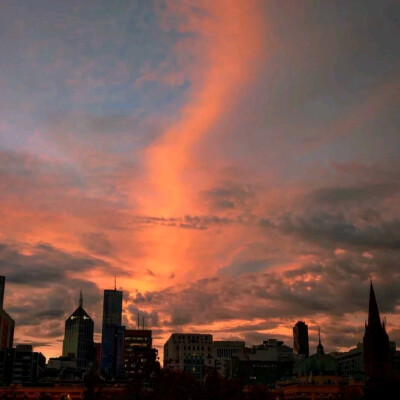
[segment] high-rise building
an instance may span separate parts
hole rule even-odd
[[[306,357],[310,356],[309,355],[309,346],[308,329],[308,325],[304,323],[306,322],[300,321],[299,320],[293,328],[294,351],[294,354],[303,355]]]
[[[10,316],[3,308],[4,295],[5,291],[5,276],[0,276],[0,306],[1,304],[0,311],[0,351],[8,348],[12,348],[14,335],[15,322]]]
[[[213,337],[209,334],[193,334],[173,333],[165,344],[164,347],[164,367],[191,373],[198,379],[201,380],[204,378],[205,369],[208,368],[213,367],[212,347],[213,343]]]
[[[63,345],[63,357],[68,357],[73,360],[76,360],[77,368],[86,370],[93,361],[93,342],[94,322],[83,308],[83,299],[81,291],[78,307],[65,322],[65,335]]]
[[[5,276],[0,276],[0,309],[3,309],[4,298],[5,288]]]
[[[389,378],[391,374],[391,353],[389,339],[385,326],[385,321],[381,321],[373,286],[371,281],[370,288],[368,321],[365,325],[365,331],[363,340],[364,356],[364,369],[366,378],[375,381],[383,382]]]
[[[103,317],[102,331],[101,356],[101,371],[108,377],[118,377],[123,371],[122,361],[123,341],[125,328],[122,324],[122,308],[123,292],[116,289],[116,286],[114,290],[104,290]]]

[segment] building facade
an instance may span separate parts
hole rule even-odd
[[[46,364],[46,360],[42,353],[34,352],[31,345],[20,345],[15,348],[11,348],[0,351],[0,382],[6,385],[13,383],[15,384],[20,383],[30,383],[37,382],[44,373]]]
[[[300,321],[298,321],[293,328],[294,354],[300,355],[304,355],[306,357],[310,356],[309,355],[309,344],[308,329],[308,325],[304,323],[306,322]]]
[[[232,378],[232,358],[244,352],[245,346],[245,341],[213,341],[213,355],[214,367],[223,377],[228,378]]]
[[[195,334],[173,333],[165,344],[164,347],[164,367],[193,374],[198,380],[203,380],[207,369],[213,367],[213,337],[209,334]]]
[[[120,376],[123,371],[122,359],[123,343],[125,327],[122,326],[122,310],[123,292],[116,289],[112,290],[104,290],[103,315],[101,353],[101,369],[104,375],[111,378]]]
[[[76,360],[77,368],[80,369],[88,369],[89,365],[93,362],[93,344],[94,322],[83,308],[83,298],[81,293],[78,307],[65,322],[65,333],[63,345],[63,357],[68,357],[73,360]]]
[[[293,349],[276,339],[268,339],[261,344],[247,348],[243,352],[232,358],[232,365],[233,377],[242,380],[245,385],[256,385],[260,384],[275,387],[277,381],[282,380],[287,380],[293,378]]]
[[[352,378],[356,381],[361,381],[365,380],[365,377],[363,365],[363,343],[358,343],[356,348],[350,349],[349,351],[340,353],[332,354],[336,359],[338,363],[339,374],[344,377],[348,378]]]
[[[125,330],[124,334],[123,351],[123,366],[125,375],[128,379],[135,376],[149,377],[156,367],[157,350],[152,347],[152,330],[137,329],[139,330]]]

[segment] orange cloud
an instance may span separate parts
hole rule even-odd
[[[173,217],[202,212],[204,207],[195,199],[204,179],[197,173],[193,155],[194,148],[207,134],[232,105],[237,91],[252,79],[257,56],[261,50],[263,38],[260,34],[264,22],[257,12],[256,2],[226,1],[204,1],[194,7],[187,1],[176,3],[169,2],[166,11],[161,16],[166,29],[170,28],[169,19],[174,20],[174,27],[184,36],[174,48],[176,58],[181,61],[184,74],[190,81],[190,87],[187,99],[176,121],[146,150],[145,158],[148,174],[149,190],[140,199],[142,211],[146,214],[167,217]],[[156,227],[145,234],[148,242],[154,247],[146,261],[151,268],[167,277],[178,269],[187,273],[195,268],[193,257],[188,257],[188,248],[192,246],[195,235],[184,230],[166,231],[165,227]],[[162,74],[166,73],[164,64]],[[164,78],[160,76],[162,83]]]
[[[150,204],[146,198],[147,210],[168,216],[189,212],[188,201],[193,185],[185,180],[185,170],[190,165],[192,149],[201,138],[208,133],[211,127],[231,104],[233,91],[250,80],[255,59],[261,48],[262,42],[259,33],[262,23],[253,2],[242,2],[227,0],[215,2],[203,2],[201,11],[191,8],[186,1],[178,11],[185,14],[185,22],[178,29],[193,32],[196,37],[200,36],[201,40],[186,39],[177,47],[176,51],[189,51],[195,55],[195,62],[201,67],[192,69],[191,83],[192,87],[187,104],[183,108],[179,118],[147,151],[147,162],[150,180],[153,185],[154,192]],[[172,10],[170,4],[168,12],[177,12],[176,8]]]

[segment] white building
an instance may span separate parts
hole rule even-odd
[[[204,378],[204,369],[213,367],[213,337],[209,334],[195,334],[173,333],[165,344],[164,347],[164,367],[191,373],[201,380]]]

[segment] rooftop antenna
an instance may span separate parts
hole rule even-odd
[[[321,339],[320,326],[318,326],[318,330],[319,344],[321,344]]]
[[[79,304],[79,306],[82,307],[83,305],[83,299],[82,288],[80,291]]]
[[[116,278],[116,274],[114,277],[114,281],[115,285],[114,286],[114,290],[117,290]]]

